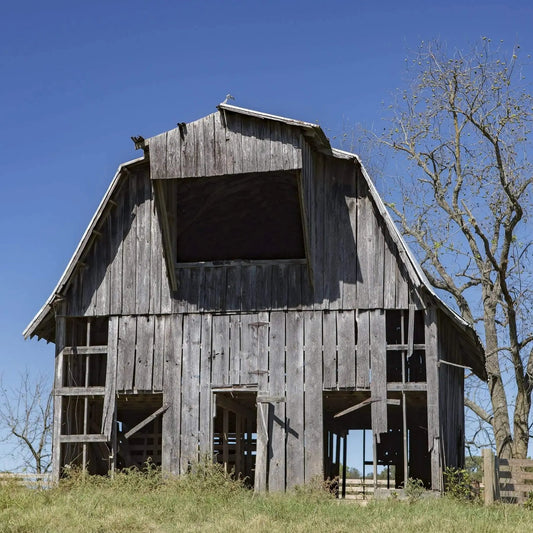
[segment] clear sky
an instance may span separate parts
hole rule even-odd
[[[339,134],[345,126],[357,123],[378,127],[394,89],[406,83],[405,58],[422,40],[439,39],[451,47],[466,48],[484,35],[510,46],[518,41],[525,55],[533,52],[533,3],[529,0],[505,1],[484,0],[418,1],[277,1],[158,1],[21,1],[4,3],[0,17],[0,180],[2,192],[0,214],[0,372],[8,384],[25,370],[52,375],[54,346],[41,341],[23,341],[21,333],[54,288],[120,163],[142,155],[134,150],[130,135],[150,136],[212,113],[228,92],[235,96],[235,105],[319,123],[330,137]]]

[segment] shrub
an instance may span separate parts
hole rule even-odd
[[[447,467],[444,472],[444,477],[445,491],[447,495],[456,500],[464,502],[472,502],[477,500],[479,496],[475,491],[471,473],[464,469]]]

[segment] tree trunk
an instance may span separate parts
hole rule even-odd
[[[513,426],[514,428],[514,436],[512,450],[512,457],[522,459],[527,457],[529,437],[529,431],[528,422],[531,405],[531,396],[526,390],[519,390],[516,397],[516,404],[514,414]]]
[[[488,383],[491,399],[493,415],[492,425],[496,444],[496,451],[498,456],[504,458],[510,458],[513,456],[511,431],[505,389],[503,384],[499,362],[499,345],[496,327],[495,316],[495,306],[490,303],[490,296],[485,298],[484,315],[484,321],[486,342],[485,346],[486,352],[486,367],[488,379]]]

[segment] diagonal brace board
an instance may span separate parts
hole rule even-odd
[[[134,427],[123,436],[128,439],[137,432],[148,424],[158,416],[163,413],[169,408],[169,404],[164,404],[164,405],[146,418]]]
[[[367,399],[361,402],[342,411],[335,414],[333,418],[337,418],[345,415],[355,411],[365,406],[377,401],[382,401],[378,399],[367,398]],[[387,402],[388,405],[400,405],[400,399],[388,399]]]

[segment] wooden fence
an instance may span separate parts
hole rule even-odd
[[[50,488],[52,484],[52,479],[50,474],[20,473],[0,472],[0,485],[5,485],[9,483],[16,483],[34,489],[41,489]]]
[[[533,460],[529,459],[503,459],[495,457],[493,453],[489,450],[483,450],[484,490],[484,498],[486,504],[490,504],[497,500],[509,503],[524,503],[533,491]]]
[[[374,496],[374,484],[373,479],[360,479],[346,478],[346,488],[345,499],[358,500],[363,500],[371,498]],[[377,480],[377,488],[387,488],[387,480]]]

